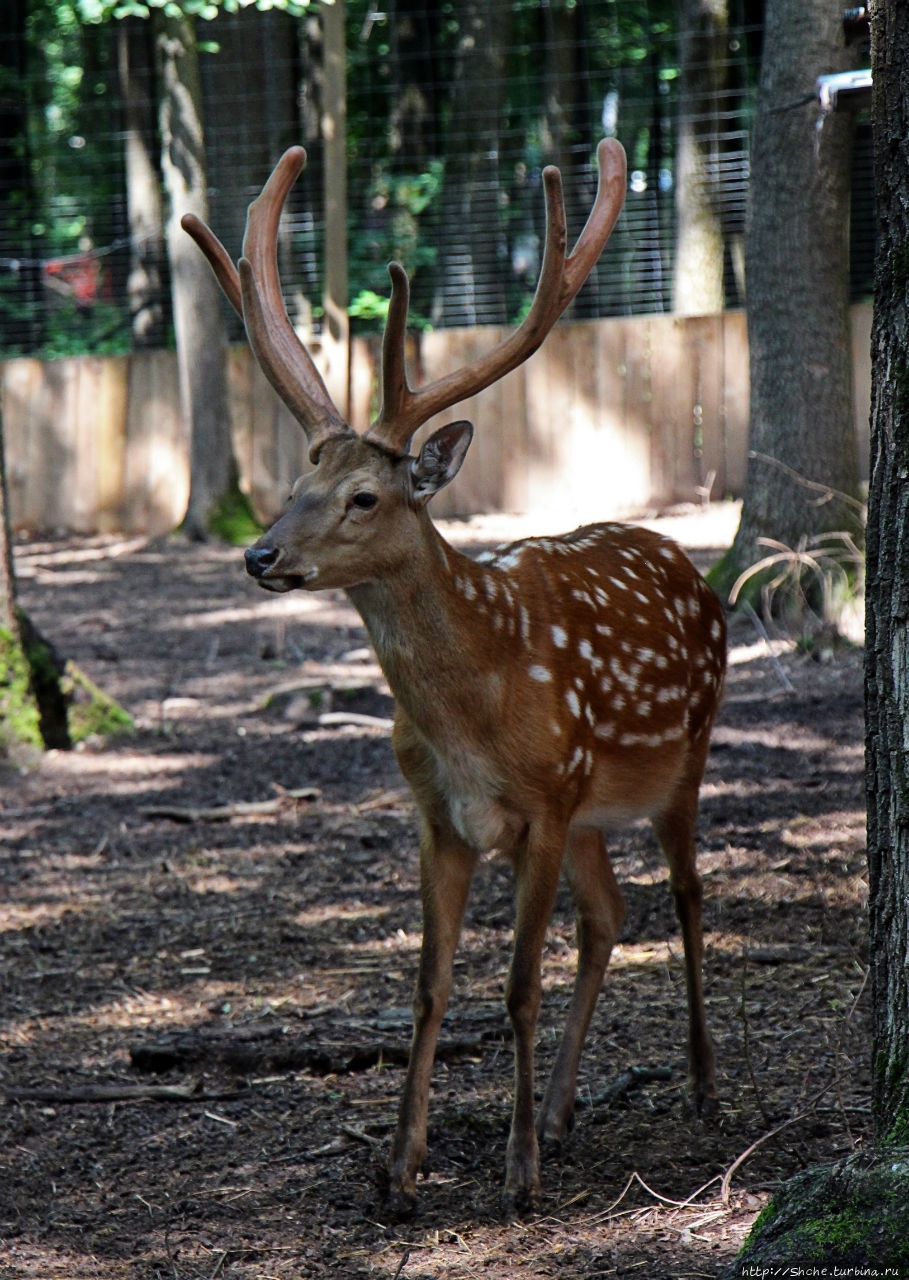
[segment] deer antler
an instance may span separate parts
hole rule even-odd
[[[405,367],[405,336],[410,288],[405,270],[396,262],[388,265],[393,287],[383,340],[382,363],[382,403],[378,416],[365,437],[396,451],[406,452],[416,430],[432,416],[481,391],[521,364],[536,350],[587,279],[618,218],[625,196],[625,154],[617,141],[603,139],[597,149],[599,172],[598,190],[589,218],[570,256],[566,257],[566,224],[560,172],[552,165],[543,171],[546,206],[546,234],[543,264],[531,309],[520,326],[486,356],[414,392],[407,383]]]
[[[181,224],[206,255],[226,296],[244,321],[251,348],[268,380],[303,427],[310,445],[310,456],[314,462],[325,440],[336,435],[354,434],[333,403],[310,354],[295,333],[283,303],[277,259],[277,234],[280,217],[288,192],[306,164],[306,151],[298,146],[286,150],[258,197],[249,207],[241,260],[236,268],[226,250],[208,226],[193,215],[184,216]]]

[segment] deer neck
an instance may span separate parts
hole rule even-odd
[[[490,618],[470,602],[477,600],[485,573],[475,562],[446,543],[424,513],[420,521],[420,536],[408,549],[407,562],[380,578],[349,589],[346,593],[363,620],[393,694],[417,724],[462,703],[465,671],[471,672],[472,700],[475,695],[474,676],[489,667],[495,633]]]

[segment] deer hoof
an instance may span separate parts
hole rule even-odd
[[[411,1220],[416,1213],[417,1201],[416,1193],[399,1187],[389,1187],[384,1199],[383,1210],[385,1215],[391,1220],[397,1222]]]

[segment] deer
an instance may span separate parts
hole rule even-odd
[[[493,850],[510,861],[516,886],[513,950],[504,994],[514,1043],[513,1107],[505,1162],[504,1207],[511,1214],[533,1208],[540,1194],[540,1150],[561,1144],[572,1126],[579,1058],[626,908],[606,847],[606,833],[635,819],[649,818],[665,859],[682,938],[687,996],[689,1082],[698,1115],[716,1107],[715,1054],[706,1022],[702,974],[702,883],[696,864],[695,833],[701,783],[725,676],[726,628],[720,601],[678,545],[658,533],[614,522],[587,525],[565,535],[519,540],[478,561],[449,545],[428,515],[430,499],[457,476],[472,438],[473,424],[459,420],[434,430],[414,454],[410,446],[420,426],[505,376],[531,356],[586,281],[620,214],[626,187],[625,153],[617,140],[605,139],[597,147],[599,182],[587,222],[569,255],[560,172],[551,166],[542,171],[547,228],[537,289],[527,317],[489,353],[429,384],[412,388],[404,364],[410,281],[401,265],[390,263],[391,290],[382,346],[379,414],[361,435],[341,415],[283,305],[276,249],[278,225],[287,195],[306,164],[302,146],[286,151],[249,209],[241,256],[236,266],[211,229],[190,214],[183,220],[244,323],[255,358],[306,434],[312,470],[294,485],[288,509],[245,554],[246,570],[268,592],[342,590],[360,614],[396,702],[392,744],[417,809],[423,930],[414,998],[411,1052],[386,1169],[388,1199],[401,1216],[413,1210],[427,1149],[427,1121],[432,1069],[471,880],[479,859]],[[575,905],[578,960],[563,1036],[536,1116],[534,1040],[541,1004],[541,955],[563,868]]]

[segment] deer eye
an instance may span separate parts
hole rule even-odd
[[[371,510],[377,505],[378,499],[375,494],[367,491],[361,491],[354,494],[351,500],[351,505],[362,510]]]

